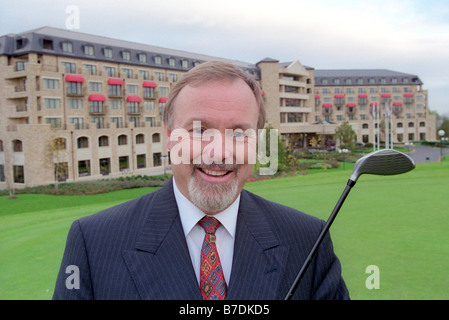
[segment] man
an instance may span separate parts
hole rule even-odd
[[[242,189],[252,170],[250,155],[255,142],[247,133],[265,127],[265,113],[258,83],[242,70],[230,64],[221,62],[208,62],[192,69],[172,88],[164,114],[167,147],[171,150],[173,178],[162,188],[147,195],[74,222],[68,236],[66,248],[55,288],[54,299],[283,299],[288,291],[325,222],[293,209],[267,201]],[[349,295],[341,275],[340,263],[334,253],[331,240],[328,235],[292,299],[348,299]]]

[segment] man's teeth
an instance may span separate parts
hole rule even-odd
[[[228,171],[218,171],[205,169],[201,169],[203,172],[209,175],[216,176],[222,176],[228,173]]]

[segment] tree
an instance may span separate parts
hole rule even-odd
[[[357,138],[356,134],[352,128],[352,127],[346,120],[344,123],[339,126],[336,130],[336,138],[340,143],[340,148],[352,149],[355,147],[355,143]]]

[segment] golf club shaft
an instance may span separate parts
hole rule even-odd
[[[289,291],[284,299],[285,300],[290,300],[293,296],[302,279],[310,264],[317,252],[319,247],[321,244],[328,231],[339,211],[342,205],[345,200],[351,189],[355,185],[355,181],[348,179],[347,185],[342,194],[326,223],[315,243],[307,258],[304,263],[297,276]]]

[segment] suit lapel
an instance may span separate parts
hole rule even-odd
[[[240,206],[238,215],[233,264],[230,282],[228,288],[228,299],[232,300],[255,299],[260,299],[267,300],[278,299],[279,285],[288,254],[289,248],[279,244],[278,240],[272,232],[262,207],[255,200],[250,197],[246,191],[242,191]]]
[[[147,219],[137,239],[134,250],[124,251],[123,257],[137,289],[142,299],[202,299],[191,261],[180,220],[178,210],[173,192],[172,182],[170,182],[156,193],[149,202],[142,206],[142,210],[146,211]]]

